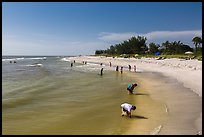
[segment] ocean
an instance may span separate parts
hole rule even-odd
[[[74,63],[72,68],[69,61],[65,57],[51,56],[48,57],[44,56],[2,56],[2,134],[59,134],[82,135],[93,134],[99,135],[108,134],[123,134],[128,128],[130,121],[125,118],[121,118],[121,110],[120,105],[125,102],[132,103],[133,101],[133,97],[127,95],[127,90],[126,90],[128,83],[135,82],[119,73],[108,68],[109,66],[91,63],[84,64],[79,62]],[[100,75],[100,71],[102,67],[104,68],[103,75]]]

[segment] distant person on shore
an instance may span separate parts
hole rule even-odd
[[[123,67],[121,67],[121,75],[123,72]]]
[[[71,68],[73,65],[73,63],[71,63]]]
[[[129,92],[129,94],[133,94],[133,92],[134,88],[138,85],[135,83],[131,84],[129,84],[127,88],[127,89]]]
[[[75,59],[74,62],[75,64]]]
[[[131,71],[131,65],[129,65],[129,71]]]
[[[110,68],[112,66],[111,62],[109,62],[110,64]]]
[[[101,70],[101,77],[103,74],[103,67]]]
[[[136,73],[136,65],[134,65],[134,70]]]
[[[119,67],[117,65],[116,67],[116,71],[118,71]]]
[[[83,61],[83,64],[87,64],[87,61]]]
[[[125,114],[129,117],[131,118],[131,112],[132,110],[136,110],[136,106],[126,103],[122,103],[124,104],[121,104],[122,112],[121,116],[124,116]]]

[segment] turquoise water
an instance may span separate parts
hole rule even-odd
[[[121,134],[128,128],[129,120],[120,117],[121,112],[120,105],[125,102],[133,103],[133,96],[127,96],[126,86],[131,82],[135,82],[130,79],[117,72],[109,70],[107,66],[101,66],[98,64],[93,64],[89,63],[85,64],[79,63],[74,63],[74,67],[70,67],[70,62],[63,59],[63,57],[19,57],[6,57],[4,56],[2,60],[2,126],[3,134]],[[100,74],[101,67],[104,67],[104,73],[102,77]],[[16,59],[16,63],[12,62]]]

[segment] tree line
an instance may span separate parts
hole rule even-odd
[[[111,45],[108,49],[104,50],[96,50],[95,53],[96,55],[101,54],[109,54],[114,55],[114,54],[118,55],[123,54],[137,54],[141,55],[150,54],[154,54],[158,52],[159,52],[162,54],[170,55],[177,54],[183,54],[188,51],[196,52],[195,53],[196,56],[198,51],[200,51],[202,54],[202,47],[200,46],[202,43],[202,38],[200,37],[194,37],[192,40],[192,41],[195,45],[195,49],[191,48],[189,45],[183,44],[183,43],[179,41],[175,41],[171,42],[167,41],[161,44],[156,44],[153,42],[149,43],[149,48],[146,44],[146,37],[141,36],[137,36],[137,37],[134,36],[129,39],[124,41],[121,43],[113,45]]]

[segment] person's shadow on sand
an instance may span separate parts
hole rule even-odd
[[[148,118],[143,116],[137,115],[131,115],[131,118],[142,119],[148,119]]]
[[[132,93],[135,95],[148,95],[150,94],[140,93]]]

